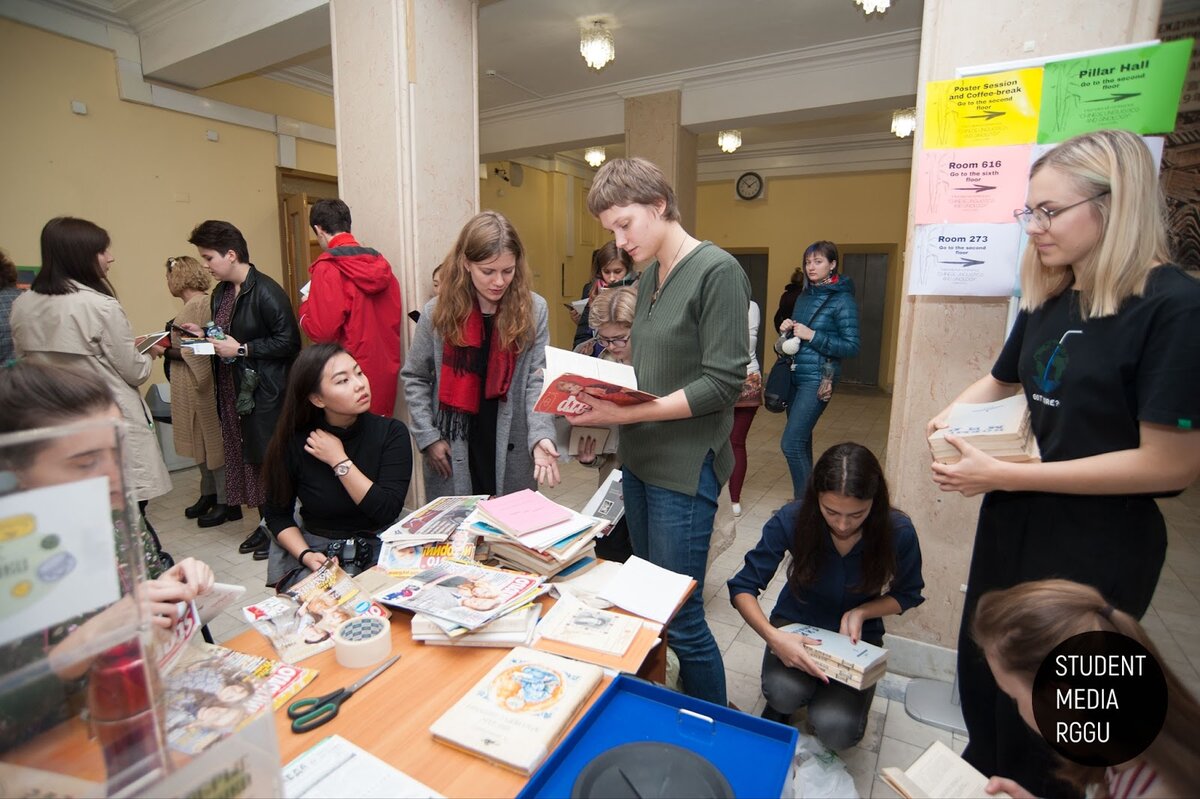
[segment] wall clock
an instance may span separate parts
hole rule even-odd
[[[761,176],[755,172],[746,172],[739,177],[736,182],[736,192],[738,197],[743,200],[752,200],[761,196],[764,189],[764,182]]]

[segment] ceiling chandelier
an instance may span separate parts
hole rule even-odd
[[[856,4],[862,7],[866,14],[877,13],[883,14],[890,7],[890,0],[855,0]]]
[[[726,153],[733,153],[741,146],[742,142],[740,130],[734,129],[729,130],[724,130],[719,132],[717,142],[721,150]]]
[[[914,131],[916,127],[916,107],[895,110],[892,116],[891,131],[898,137],[905,138],[911,135]]]
[[[606,27],[603,20],[595,20],[590,27],[583,28],[581,32],[580,47],[580,53],[589,67],[598,71],[615,58],[615,51],[612,34]]]
[[[585,150],[584,159],[591,168],[598,168],[605,162],[606,158],[605,148],[597,146],[595,147],[589,147]]]

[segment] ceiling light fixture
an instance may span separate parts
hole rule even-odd
[[[911,108],[898,109],[893,112],[892,118],[891,131],[898,137],[905,138],[911,135],[914,131],[916,127],[916,107],[909,107]]]
[[[590,147],[585,150],[584,159],[591,168],[598,168],[605,162],[606,158],[605,147]]]
[[[598,71],[615,58],[615,51],[612,33],[606,28],[603,20],[595,20],[590,27],[583,28],[581,32],[580,47],[580,53],[589,67]]]
[[[740,130],[734,129],[730,130],[724,130],[719,132],[717,142],[721,150],[726,153],[733,153],[741,146],[742,142]]]
[[[867,15],[878,12],[882,15],[890,7],[890,0],[855,0],[856,4],[862,7],[864,11]]]

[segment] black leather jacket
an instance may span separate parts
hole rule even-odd
[[[273,434],[283,401],[290,367],[301,348],[299,331],[289,298],[277,282],[260,272],[252,265],[235,300],[231,323],[226,333],[248,347],[249,355],[234,363],[235,389],[240,391],[243,369],[254,369],[259,375],[259,382],[254,392],[254,409],[250,414],[240,417],[244,460],[248,463],[260,464]],[[211,306],[214,316],[224,294],[232,285],[221,281],[212,292]],[[214,371],[218,366],[220,359],[213,357]]]

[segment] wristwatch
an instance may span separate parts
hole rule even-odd
[[[347,459],[340,462],[333,467],[336,476],[340,478],[348,474],[353,465],[351,459]]]
[[[237,357],[247,357],[248,353],[247,345],[243,344],[238,346],[236,353]]]

